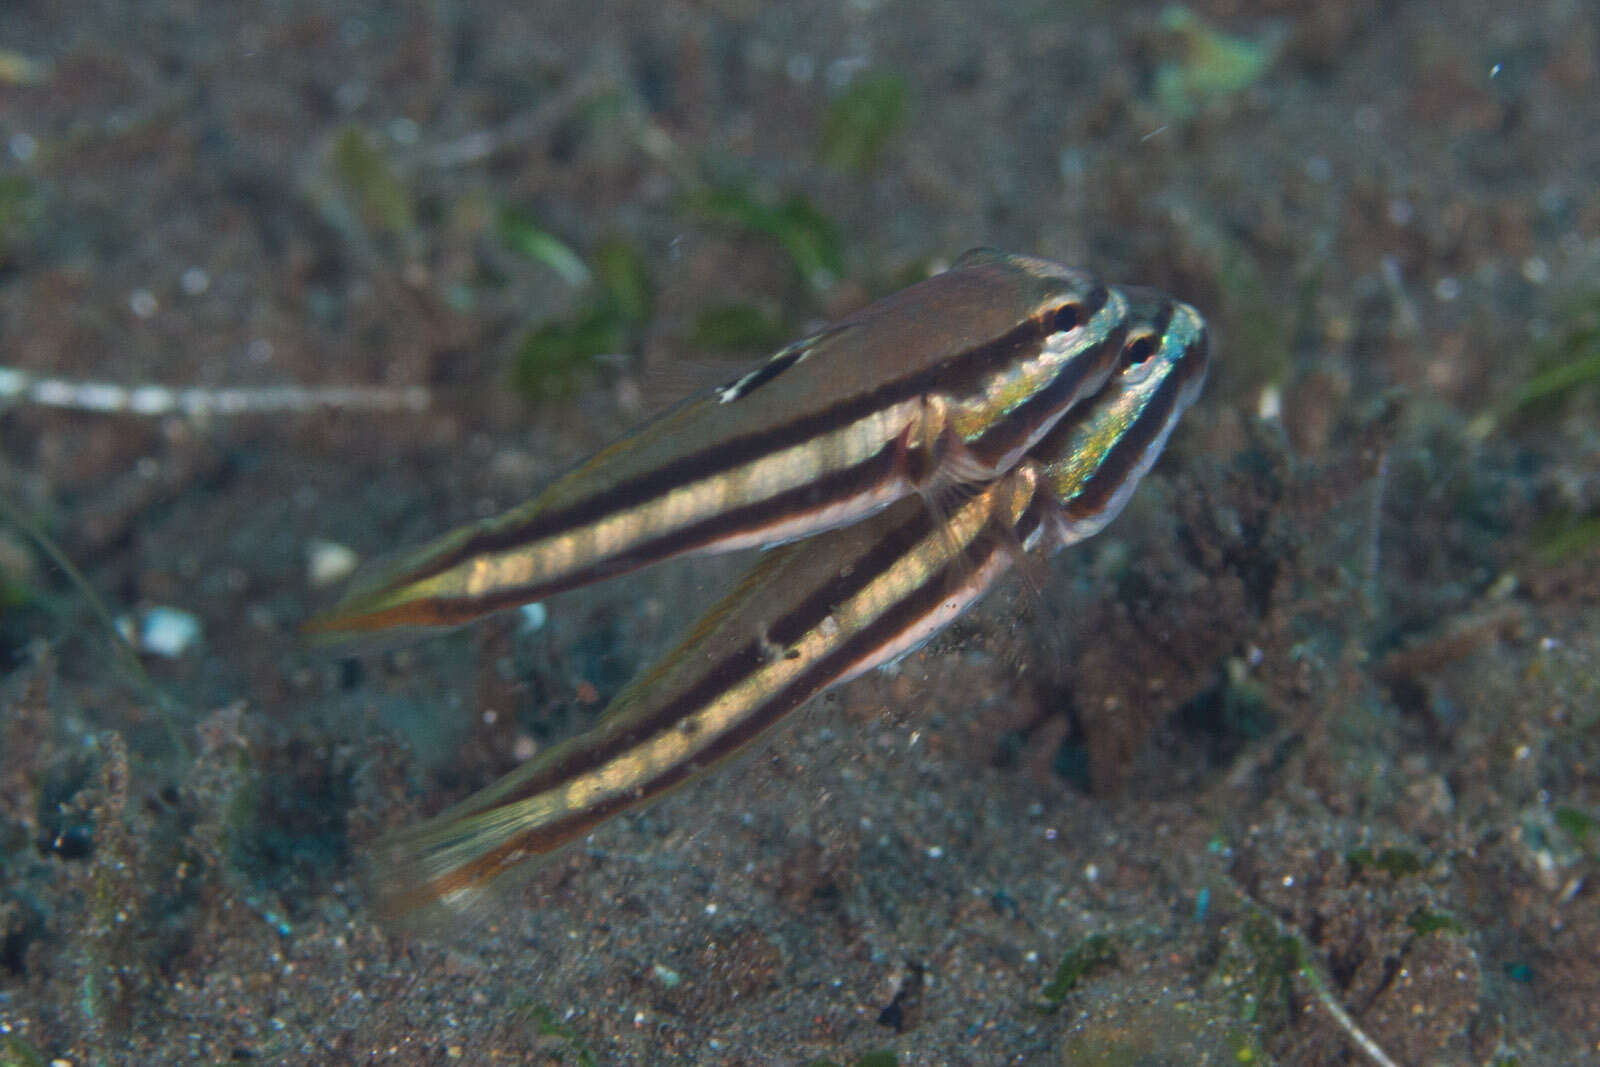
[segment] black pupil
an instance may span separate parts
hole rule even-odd
[[[1143,334],[1130,339],[1125,348],[1125,357],[1128,365],[1133,366],[1139,365],[1147,360],[1154,354],[1155,348],[1154,338],[1148,334]]]
[[[1062,332],[1071,330],[1080,324],[1082,308],[1078,305],[1069,303],[1064,305],[1057,309],[1054,315],[1053,328],[1054,332]]]

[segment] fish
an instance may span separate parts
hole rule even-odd
[[[979,483],[1004,474],[1077,403],[1102,388],[1122,347],[1128,315],[1123,295],[1085,272],[1033,257],[979,249],[960,257],[948,270],[882,299],[782,349],[732,382],[703,392],[638,427],[511,510],[447,533],[357,583],[340,602],[302,625],[308,635],[333,638],[401,627],[413,630],[449,627],[676,556],[775,545],[853,523],[910,495],[935,500],[947,487]]]
[[[1210,356],[1205,321],[1193,307],[1148,289],[1126,289],[1129,318],[1112,371],[1101,389],[1058,421],[1007,471],[973,488],[941,515],[914,498],[901,501],[864,520],[771,551],[672,648],[619,692],[591,730],[549,748],[482,791],[430,819],[378,842],[380,882],[388,911],[401,915],[438,907],[470,911],[504,872],[583,838],[612,817],[656,800],[744,749],[818,694],[917,649],[976,603],[1021,559],[1050,554],[1101,531],[1122,510],[1202,387]]]

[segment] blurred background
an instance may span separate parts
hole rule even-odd
[[[816,2],[4,3],[0,28],[0,1064],[208,1062],[561,1063],[1579,1063],[1599,1058],[1600,666],[1600,433],[1600,20],[1592,5],[1198,0],[1192,4]],[[1208,389],[1118,524],[982,606],[928,650],[820,700],[756,754],[603,831],[514,887],[477,922],[420,934],[382,924],[360,879],[364,848],[575,731],[728,585],[745,560],[678,563],[396,650],[318,650],[294,631],[354,567],[510,505],[641,418],[818,325],[934,272],[977,244],[1045,256],[1193,302],[1215,339]]]

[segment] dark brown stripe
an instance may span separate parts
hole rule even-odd
[[[556,534],[636,506],[680,486],[702,480],[833,431],[904,400],[941,390],[956,395],[971,391],[997,367],[1016,361],[1018,352],[1039,346],[1053,329],[1053,314],[1032,317],[993,341],[978,346],[940,366],[922,370],[803,418],[752,432],[682,458],[565,509],[538,515],[521,525],[499,530],[485,530],[463,542],[456,550],[431,562],[427,568],[406,578],[405,583],[442,572],[475,555],[499,552],[527,541]],[[1086,315],[1097,314],[1108,298],[1105,288],[1097,285],[1086,304]]]
[[[871,549],[847,570],[841,568],[832,579],[815,590],[791,612],[772,623],[768,631],[769,638],[776,645],[786,647],[797,642],[814,629],[839,606],[845,604],[914,549],[932,532],[933,518],[930,505],[918,500],[914,515],[877,540]]]
[[[646,739],[668,729],[733,686],[742,683],[764,667],[767,661],[760,644],[753,635],[750,641],[708,669],[700,680],[641,720],[598,743],[574,751],[569,759],[553,763],[520,783],[516,791],[498,801],[505,804],[534,795],[600,767]],[[931,528],[931,516],[920,510],[913,517],[887,533],[853,561],[840,561],[840,569],[849,572],[831,581],[767,629],[770,643],[787,647],[812,630],[840,604],[848,600],[918,544]]]
[[[992,468],[1005,456],[1018,449],[1043,426],[1057,420],[1081,398],[1077,395],[1085,379],[1093,373],[1104,373],[1105,366],[1124,345],[1126,326],[1113,331],[1096,359],[1078,358],[1060,372],[1050,384],[1013,408],[966,445],[969,450]]]
[[[758,736],[776,720],[831,687],[858,664],[878,654],[934,611],[960,581],[987,565],[996,553],[1006,550],[998,538],[980,537],[963,551],[961,560],[946,565],[831,653],[823,657],[766,701],[758,712],[744,716],[733,728],[721,734],[697,759],[695,769],[719,762]]]
[[[1155,393],[1138,413],[1129,427],[1121,434],[1070,499],[1061,501],[1061,508],[1072,518],[1102,511],[1131,474],[1165,426],[1176,417],[1178,401],[1196,365],[1203,366],[1203,361],[1193,362],[1186,359],[1178,364],[1157,388]]]
[[[1026,545],[1028,540],[1045,520],[1047,515],[1058,506],[1050,497],[1046,487],[1041,485],[1016,523],[1014,538],[1016,545]]]
[[[963,563],[948,565],[832,653],[822,659],[737,722],[695,758],[673,766],[630,791],[603,800],[563,818],[519,834],[476,859],[429,884],[426,891],[439,896],[471,886],[497,873],[505,859],[520,853],[544,855],[592,831],[598,825],[633,806],[655,800],[693,776],[735,754],[786,715],[824,691],[858,663],[885,648],[929,614],[944,599],[952,583],[986,565],[1000,546],[995,539],[980,539],[987,550],[975,559],[969,550]],[[496,804],[497,808],[544,790],[523,789]],[[716,687],[719,692],[737,679]]]
[[[719,513],[699,522],[637,545],[626,553],[600,558],[591,565],[545,582],[527,583],[468,600],[452,597],[427,598],[409,602],[402,607],[413,612],[426,604],[429,616],[443,621],[462,622],[493,612],[564,592],[716,543],[732,534],[763,528],[866,494],[893,476],[900,459],[899,450],[892,443],[866,461],[746,506]]]

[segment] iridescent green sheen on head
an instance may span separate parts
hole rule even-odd
[[[1117,515],[1163,448],[1179,418],[1196,397],[1204,380],[1208,358],[1208,342],[1204,321],[1193,307],[1143,290],[1129,290],[1130,326],[1120,364],[1101,391],[1067,416],[1034,453],[1043,462],[1046,482],[1062,507],[1061,534],[1067,544],[1098,532]]]

